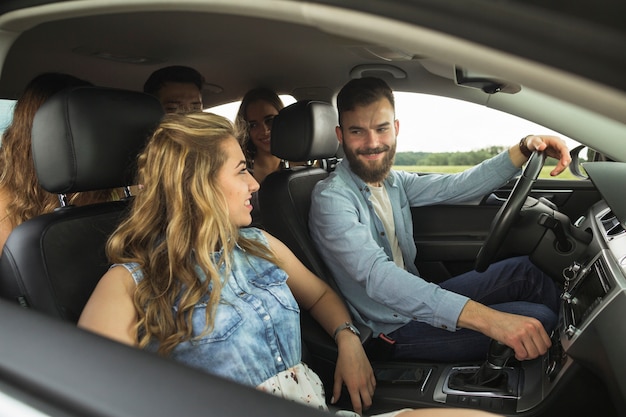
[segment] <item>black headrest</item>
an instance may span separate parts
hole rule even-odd
[[[339,143],[334,129],[338,124],[337,112],[331,104],[319,101],[300,101],[282,109],[274,119],[271,132],[271,150],[272,154],[282,159],[290,161],[303,161],[328,158],[335,156],[339,147]]]
[[[164,114],[161,104],[155,97],[139,92],[87,86],[67,89],[52,96],[42,105],[35,115],[32,132],[32,151],[38,179],[42,187],[52,193],[66,193],[122,187],[133,183],[136,158]]]

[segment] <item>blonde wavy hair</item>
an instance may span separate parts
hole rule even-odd
[[[208,113],[167,114],[154,133],[138,160],[138,181],[143,187],[133,202],[129,215],[109,239],[107,253],[112,263],[138,262],[144,277],[137,287],[133,298],[138,315],[137,331],[139,347],[143,348],[153,341],[158,342],[158,354],[167,355],[180,343],[193,337],[191,319],[194,307],[205,295],[209,294],[204,334],[212,330],[215,312],[224,282],[230,271],[232,254],[236,244],[243,248],[248,255],[261,257],[277,264],[276,256],[261,242],[244,239],[239,235],[239,229],[229,221],[228,205],[216,178],[227,157],[223,149],[226,140],[235,140],[234,128],[230,121],[220,116]],[[207,279],[200,279],[196,267],[203,272]],[[219,258],[213,259],[219,249]]]

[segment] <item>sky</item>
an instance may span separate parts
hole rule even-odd
[[[4,131],[10,122],[12,118],[12,114],[14,105],[14,102],[10,100],[0,100],[0,133]]]
[[[530,134],[550,134],[560,136],[567,141],[570,148],[576,147],[576,143],[556,132],[512,115],[482,106],[448,98],[429,95],[395,92],[396,108],[396,116],[400,123],[397,152],[413,151],[418,152],[442,152],[469,151],[492,146],[510,146],[518,142],[523,137]],[[212,108],[211,111],[233,120],[239,106],[238,102]],[[291,96],[281,96],[286,106],[295,101]]]
[[[511,146],[529,134],[549,134],[559,136],[566,140],[570,148],[576,146],[575,142],[559,133],[513,115],[479,105],[449,98],[420,94],[394,93],[396,104],[396,116],[400,123],[397,152],[408,151],[439,152],[469,151],[492,146]]]

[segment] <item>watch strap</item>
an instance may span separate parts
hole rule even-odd
[[[336,341],[339,333],[340,332],[344,330],[349,330],[354,334],[358,336],[360,333],[358,329],[351,323],[349,322],[345,322],[336,328],[333,335],[334,340]]]
[[[529,135],[527,136],[522,138],[519,143],[519,148],[521,152],[526,158],[530,158],[532,154],[532,152],[528,147],[526,143],[527,139],[531,136],[533,136],[534,135]]]

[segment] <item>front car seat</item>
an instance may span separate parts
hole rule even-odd
[[[310,161],[317,160],[317,165],[296,166],[271,173],[265,179],[258,192],[259,200],[264,229],[285,243],[306,267],[330,285],[336,292],[340,294],[332,275],[318,253],[309,233],[308,219],[311,201],[311,193],[316,183],[328,176],[330,171],[336,162],[339,145],[335,132],[337,121],[337,112],[331,104],[319,101],[300,101],[282,109],[274,120],[271,133],[271,148],[272,154],[282,159],[292,161]],[[328,334],[304,311],[301,316],[303,347],[309,354],[310,364],[320,376],[327,388],[332,387],[333,376],[337,353],[336,344]],[[372,330],[362,325],[357,325],[361,333],[361,342],[368,345],[371,341]]]
[[[259,190],[259,201],[263,219],[263,227],[289,247],[305,266],[337,290],[336,286],[326,266],[319,256],[309,233],[308,218],[311,201],[311,193],[316,183],[329,175],[324,162],[335,157],[340,146],[334,130],[337,124],[337,112],[331,104],[319,101],[300,101],[282,109],[274,119],[271,134],[271,148],[272,154],[284,160],[297,161],[320,161],[319,166],[306,165],[283,169],[267,176]]]
[[[158,100],[149,95],[137,92],[97,87],[76,87],[57,93],[44,103],[35,116],[32,133],[32,151],[38,179],[42,187],[49,192],[59,194],[61,200],[68,193],[121,188],[134,183],[136,157],[163,116],[163,110]],[[83,206],[65,206],[22,223],[12,231],[4,247],[0,260],[0,296],[17,302],[26,307],[72,322],[77,322],[84,306],[96,285],[109,266],[104,249],[108,238],[126,211],[130,196],[124,199]]]

